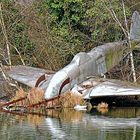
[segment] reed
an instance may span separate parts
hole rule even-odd
[[[29,104],[35,104],[40,102],[44,100],[45,99],[44,92],[42,89],[38,88],[32,88],[27,95],[27,98],[29,102]]]
[[[98,104],[97,108],[98,112],[101,112],[99,113],[104,114],[108,112],[108,104],[104,102],[102,102]]]
[[[26,97],[26,99],[22,101],[16,103],[13,105],[12,103],[12,106],[23,106],[25,107],[30,106],[34,104],[36,104],[45,100],[44,91],[42,89],[38,88],[33,88],[29,91],[27,92],[29,93],[25,92],[22,88],[19,88],[17,92],[16,90],[16,94],[15,97],[12,98],[11,101],[16,100],[21,98]],[[54,108],[58,107],[65,108],[72,108],[76,105],[84,105],[85,103],[84,99],[80,96],[76,94],[69,92],[64,93],[61,97],[60,95],[60,98],[52,101],[46,102],[45,107],[43,104],[43,107],[48,108]],[[34,107],[35,111],[37,109],[38,105]],[[42,105],[40,105],[39,104],[40,110]]]
[[[104,102],[102,102],[98,104],[97,108],[108,108],[108,104]]]
[[[20,87],[16,92],[15,96],[13,98],[12,97],[10,101],[13,101],[18,99],[23,98],[27,96],[27,93]],[[26,100],[25,100],[15,103],[15,106],[25,106],[26,104]],[[12,104],[12,106],[13,106],[13,105]]]
[[[72,93],[70,91],[65,93],[64,93],[60,99],[61,104],[63,108],[72,108],[76,105],[81,105],[85,104],[85,103],[84,99],[80,96],[76,94]]]
[[[21,88],[19,88],[16,92],[15,96],[10,100],[13,101],[21,98],[26,97],[26,99],[22,101],[16,103],[15,105],[18,106],[28,106],[32,104],[35,104],[44,100],[45,99],[44,96],[44,91],[42,89],[38,88],[32,88],[28,93],[26,92]]]

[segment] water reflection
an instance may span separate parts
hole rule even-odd
[[[114,108],[103,114],[95,109],[94,109],[89,112],[81,112],[70,109],[60,110],[49,110],[44,114],[40,115],[26,114],[15,115],[7,113],[1,112],[0,115],[0,123],[1,121],[0,130],[0,139],[9,140],[22,140],[26,139],[31,140],[37,139],[38,140],[55,139],[74,140],[79,140],[77,139],[83,140],[87,139],[96,140],[127,140],[131,139],[132,140],[136,140],[140,139],[140,118],[139,120],[140,109],[138,108]]]

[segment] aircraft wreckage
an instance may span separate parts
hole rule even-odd
[[[39,87],[45,91],[45,98],[46,100],[51,99],[57,97],[62,93],[63,93],[68,90],[72,90],[71,91],[80,93],[83,98],[85,99],[89,99],[100,96],[115,96],[140,95],[140,87],[137,87],[126,84],[123,82],[112,80],[103,79],[101,80],[93,78],[95,76],[102,76],[108,71],[118,64],[130,51],[130,49],[126,40],[123,41],[108,43],[105,44],[94,48],[90,51],[88,53],[84,52],[81,52],[75,55],[73,59],[70,64],[69,64],[57,72],[47,71],[43,69],[36,68],[24,66],[16,66],[12,68],[8,74],[11,78],[31,87]],[[138,12],[134,12],[133,16],[132,17],[132,22],[130,32],[130,36],[132,44],[132,47],[137,45],[140,41],[140,16]]]

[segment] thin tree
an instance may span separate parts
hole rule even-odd
[[[10,50],[8,38],[5,26],[2,12],[2,3],[0,3],[0,23],[2,30],[2,32],[4,36],[6,44],[7,53],[8,57],[8,63],[11,67],[11,59]]]
[[[106,8],[109,12],[112,17],[115,21],[120,27],[122,30],[124,34],[127,39],[130,52],[129,54],[130,58],[131,65],[131,69],[133,77],[133,81],[136,82],[137,81],[136,78],[136,74],[135,69],[133,56],[131,43],[130,36],[130,32],[128,26],[128,24],[126,16],[126,12],[125,8],[124,1],[122,0],[122,5],[124,17],[125,23],[125,29],[122,24],[119,20],[115,12],[112,7],[110,0],[109,2],[110,6],[109,8],[106,4]],[[106,2],[103,0],[104,4]]]
[[[125,8],[124,1],[122,0],[123,11],[124,15],[125,23],[127,34],[127,38],[130,51],[130,59],[131,65],[131,69],[133,76],[133,81],[136,82],[137,82],[136,78],[136,74],[135,69],[133,56],[131,43],[130,36],[130,32],[128,26],[128,22],[127,21]]]
[[[15,49],[18,54],[23,65],[25,65],[25,64],[24,60],[23,60],[21,55],[18,49],[16,49],[18,48],[10,44],[9,40],[8,39],[7,31],[6,30],[3,16],[2,9],[2,3],[0,3],[0,24],[2,29],[2,33],[3,33],[5,39],[7,52],[8,58],[8,62],[5,60],[7,63],[7,64],[11,66],[12,65],[11,62],[10,46],[10,45]]]

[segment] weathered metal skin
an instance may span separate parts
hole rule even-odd
[[[100,46],[99,46],[96,48],[87,53],[83,52],[78,53],[73,59],[70,64],[69,64],[65,67],[54,74],[54,75],[50,81],[48,87],[45,92],[45,98],[48,99],[58,95],[60,87],[64,81],[68,78],[70,78],[70,83],[69,83],[63,88],[62,92],[64,92],[69,89],[70,89],[76,84],[78,84],[82,82],[88,78],[86,77],[95,76],[100,76],[105,73],[110,69],[117,65],[123,56],[124,52],[126,49],[126,43],[124,42],[117,42],[115,43],[108,43],[104,45]],[[112,60],[109,62],[105,60],[110,59]],[[118,51],[113,51],[116,50]]]
[[[59,94],[59,90],[64,81],[68,78],[70,78],[70,82],[66,85],[64,87],[62,91],[63,92],[71,88],[76,84],[78,84],[86,80],[86,78],[90,76],[97,75],[101,76],[102,75],[119,63],[120,61],[124,56],[125,53],[126,55],[129,51],[128,47],[127,46],[127,42],[125,41],[121,41],[123,42],[119,42],[107,43],[105,44],[92,49],[91,51],[87,53],[83,52],[78,53],[73,59],[72,62],[62,69],[60,70],[55,74],[54,75],[50,81],[48,86],[45,92],[45,98],[48,99],[58,95]],[[138,41],[140,37],[138,36],[140,35],[135,35],[135,33],[138,34],[140,29],[140,15],[137,13],[139,12],[134,12],[133,16],[132,17],[132,23],[131,27],[132,27],[130,34],[132,40]]]
[[[69,89],[73,88],[73,85],[83,83],[81,82],[86,81],[87,77],[96,76],[101,76],[104,74],[120,62],[124,56],[130,52],[130,50],[128,46],[127,41],[121,41],[119,42],[107,43],[105,44],[92,49],[91,51],[87,53],[85,52],[81,52],[75,55],[71,63],[66,66],[65,67],[54,74],[41,69],[22,66],[19,66],[10,71],[9,76],[14,79],[22,83],[31,87],[37,86],[41,88],[45,91],[45,97],[46,99],[50,99],[54,97],[59,95],[62,91],[62,93]],[[134,12],[133,16],[132,17],[132,23],[130,31],[130,37],[133,49],[140,41],[140,16],[138,12]]]

